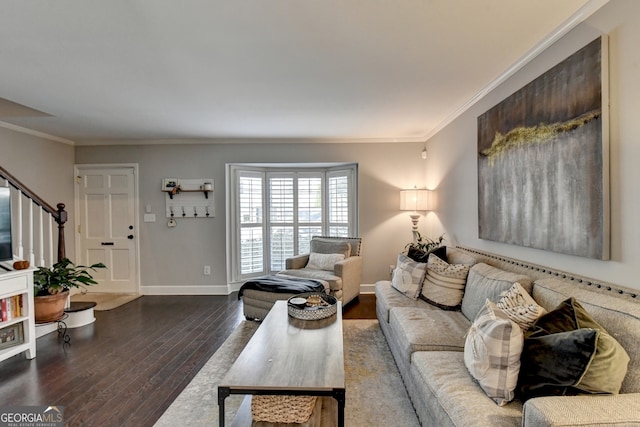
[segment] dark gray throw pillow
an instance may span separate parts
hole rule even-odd
[[[410,247],[407,252],[407,256],[413,260],[413,261],[426,263],[430,254],[432,253],[436,256],[444,261],[447,261],[446,246],[441,246],[428,251],[424,251],[416,248]]]
[[[598,331],[594,329],[578,329],[573,331],[561,332],[527,338],[524,342],[519,380],[519,389],[523,399],[541,396],[577,394],[573,388],[580,382],[596,352]]]
[[[519,382],[519,389],[523,398],[547,395],[592,394],[618,394],[627,371],[629,356],[621,345],[600,325],[593,318],[575,298],[569,298],[561,303],[552,311],[539,318],[526,332]]]

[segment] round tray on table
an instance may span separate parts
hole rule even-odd
[[[303,320],[318,320],[327,318],[335,314],[337,310],[337,299],[333,296],[322,293],[302,293],[289,298],[287,301],[288,314],[292,317]]]

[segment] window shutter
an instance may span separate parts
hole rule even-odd
[[[263,250],[263,181],[262,174],[246,172],[240,174],[238,178],[238,206],[240,230],[239,249],[240,247],[240,274],[249,274],[262,272],[264,255]]]

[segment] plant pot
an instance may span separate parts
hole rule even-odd
[[[38,296],[34,297],[34,303],[35,323],[46,323],[55,321],[63,317],[65,305],[69,292],[68,290],[54,295]]]

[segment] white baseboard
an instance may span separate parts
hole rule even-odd
[[[239,290],[242,284],[240,283],[233,283],[235,284],[223,285],[219,285],[201,286],[197,285],[189,286],[182,286],[178,285],[172,286],[140,286],[140,293],[143,295],[228,295]],[[375,284],[361,284],[360,291],[361,294],[373,294],[375,290]]]
[[[140,293],[143,295],[228,295],[231,293],[228,286],[224,285],[212,285],[204,286],[194,285],[184,286],[177,285],[173,286],[140,286]]]
[[[36,324],[35,331],[36,329],[36,338],[39,338],[43,336],[52,332],[57,331],[58,327],[57,323],[46,323],[48,324],[40,325]]]
[[[375,292],[375,284],[361,284],[360,287],[360,293],[363,294],[374,294]]]

